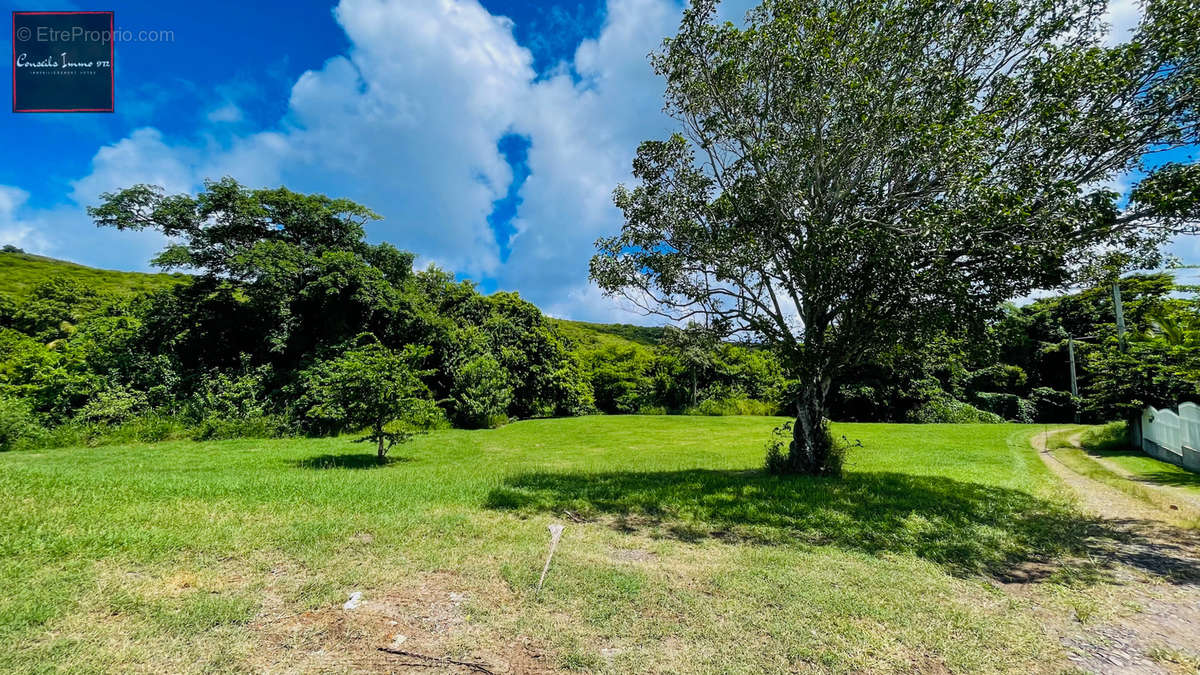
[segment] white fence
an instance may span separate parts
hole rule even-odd
[[[1200,405],[1188,402],[1180,404],[1178,413],[1170,409],[1158,410],[1150,406],[1144,410],[1141,421],[1140,438],[1135,434],[1134,438],[1146,453],[1159,459],[1196,471],[1200,471]]]

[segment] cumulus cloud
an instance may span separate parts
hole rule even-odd
[[[184,148],[168,146],[159,130],[152,128],[143,128],[135,131],[128,137],[112,145],[102,147],[92,159],[92,173],[72,183],[72,198],[77,204],[92,205],[98,201],[99,195],[139,183],[159,185],[169,192],[183,192],[191,190],[195,186],[194,169],[194,152]]]
[[[236,123],[242,121],[244,117],[241,109],[236,105],[232,103],[226,103],[208,112],[207,117],[208,121],[215,123]]]
[[[17,246],[30,252],[45,252],[49,247],[49,242],[42,236],[36,223],[19,217],[18,212],[27,201],[30,193],[14,186],[0,185],[0,244]]]
[[[651,71],[646,57],[677,24],[679,11],[673,3],[662,0],[609,0],[607,20],[599,38],[582,42],[575,53],[574,66],[577,79],[564,72],[536,83],[530,93],[530,104],[522,109],[517,128],[533,140],[528,156],[531,174],[525,183],[511,258],[499,274],[500,285],[520,290],[536,302],[573,317],[621,321],[639,319],[619,303],[602,299],[588,283],[586,269],[596,238],[620,230],[620,214],[612,204],[611,193],[618,183],[629,180],[632,157],[639,141],[669,134],[672,126],[661,112],[662,83]]]
[[[510,20],[489,14],[476,0],[395,1],[343,0],[334,13],[353,46],[298,78],[291,90],[288,113],[276,129],[242,136],[211,130],[190,144],[170,145],[156,129],[142,129],[96,153],[92,174],[73,183],[72,198],[80,205],[93,203],[98,194],[137,182],[158,183],[170,192],[195,190],[203,178],[232,175],[250,186],[284,184],[295,189],[351,197],[380,212],[386,220],[371,227],[371,236],[418,252],[422,258],[468,276],[493,278],[500,288],[517,290],[538,303],[563,307],[569,297],[589,298],[573,316],[637,318],[600,297],[587,282],[587,261],[597,236],[618,230],[621,221],[609,197],[616,184],[627,179],[633,151],[640,140],[669,132],[661,112],[661,84],[650,70],[645,56],[676,26],[680,7],[670,0],[611,0],[600,36],[579,45],[570,68],[539,79],[529,51],[516,42]],[[495,201],[503,197],[514,175],[496,145],[508,132],[528,136],[530,177],[523,187],[511,257],[502,265],[496,235],[486,221]],[[216,127],[241,119],[236,107],[222,106],[208,113]]]

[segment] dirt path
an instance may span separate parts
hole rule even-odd
[[[1076,624],[1061,638],[1073,666],[1086,672],[1107,674],[1200,673],[1200,532],[1181,529],[1169,523],[1170,515],[1155,507],[1072,471],[1045,448],[1049,432],[1034,436],[1033,443],[1045,465],[1077,495],[1080,506],[1100,520],[1088,537],[1089,555],[1096,564],[1110,572],[1122,605],[1129,610],[1110,622],[1095,625]]]

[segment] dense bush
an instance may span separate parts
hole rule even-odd
[[[740,415],[771,416],[778,415],[780,410],[778,405],[767,401],[763,401],[742,397],[733,397],[729,398],[707,399],[701,402],[696,406],[685,409],[686,414],[708,416],[736,416]]]
[[[148,399],[144,393],[130,390],[120,386],[115,386],[109,389],[98,392],[75,414],[74,421],[83,424],[117,425],[137,417],[148,408]]]
[[[1001,423],[1005,420],[994,413],[981,410],[971,405],[947,396],[939,396],[931,399],[912,412],[909,421],[921,423],[953,423],[957,424],[978,423]]]
[[[513,399],[512,387],[508,383],[507,374],[496,359],[488,353],[470,359],[460,366],[454,376],[454,384],[451,391],[458,424],[468,428],[494,428],[502,425],[508,421],[507,410]]]
[[[423,391],[422,425],[444,424],[447,417],[465,426],[496,426],[509,418],[584,414],[594,410],[593,384],[565,339],[537,308],[512,292],[483,296],[471,285],[435,268],[414,272],[412,255],[385,244],[366,243],[364,225],[377,216],[354,202],[279,190],[248,190],[229,179],[207,183],[202,194],[169,196],[145,185],[102,196],[101,205],[89,211],[99,225],[125,229],[154,228],[172,241],[152,262],[163,269],[189,269],[195,276],[166,277],[141,294],[112,292],[79,273],[34,283],[17,297],[0,297],[0,394],[21,400],[51,433],[47,438],[86,443],[117,436],[218,438],[348,430],[351,402],[315,401],[314,378],[333,378],[330,363],[345,365],[348,347],[363,332],[387,354],[401,354],[414,345],[428,346],[417,379]]]
[[[1021,423],[1031,423],[1035,421],[1036,415],[1035,406],[1032,401],[1020,397],[1014,394],[1002,393],[978,392],[972,396],[972,403],[978,408],[984,411],[996,414],[1006,420]]]
[[[1039,387],[1032,390],[1030,394],[1030,401],[1034,409],[1034,421],[1040,423],[1061,423],[1072,422],[1078,409],[1078,399],[1069,392],[1056,390],[1046,387]]]
[[[795,473],[795,468],[789,465],[792,456],[789,452],[793,442],[793,422],[787,422],[774,429],[766,445],[765,460],[765,469],[768,473],[776,475],[789,475]],[[822,420],[819,435],[822,441],[828,444],[828,457],[823,475],[839,476],[843,473],[846,459],[852,447],[861,447],[861,443],[851,444],[845,436],[835,440],[828,427],[828,420]]]
[[[40,428],[34,415],[27,402],[11,396],[0,394],[0,451],[9,450],[31,442],[39,436]]]
[[[967,381],[967,386],[971,391],[980,392],[1016,392],[1021,390],[1026,386],[1028,378],[1026,373],[1021,367],[1007,364],[995,364],[972,372]]]

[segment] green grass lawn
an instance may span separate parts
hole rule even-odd
[[[396,460],[382,467],[350,439],[250,440],[10,452],[0,459],[0,668],[5,671],[347,671],[395,668],[394,656],[375,651],[403,634],[408,651],[510,664],[514,670],[686,671],[1036,671],[1059,658],[1061,647],[1044,629],[1046,608],[1076,603],[1069,579],[1049,584],[1037,613],[1029,597],[1003,592],[990,579],[1021,562],[1067,556],[1078,548],[1085,521],[1059,499],[1062,492],[1027,443],[1035,428],[1013,425],[835,425],[835,433],[860,442],[843,480],[769,478],[758,470],[773,418],[601,417],[519,422],[494,431],[441,431],[394,450]],[[543,591],[535,594],[552,521],[567,525]],[[348,613],[340,607],[355,589],[364,593],[364,607]]]
[[[1128,472],[1137,480],[1152,484],[1181,487],[1200,497],[1200,474],[1154,458],[1134,448],[1130,447],[1125,439],[1123,423],[1117,423],[1097,430],[1084,436],[1083,444],[1089,453],[1107,460]]]

